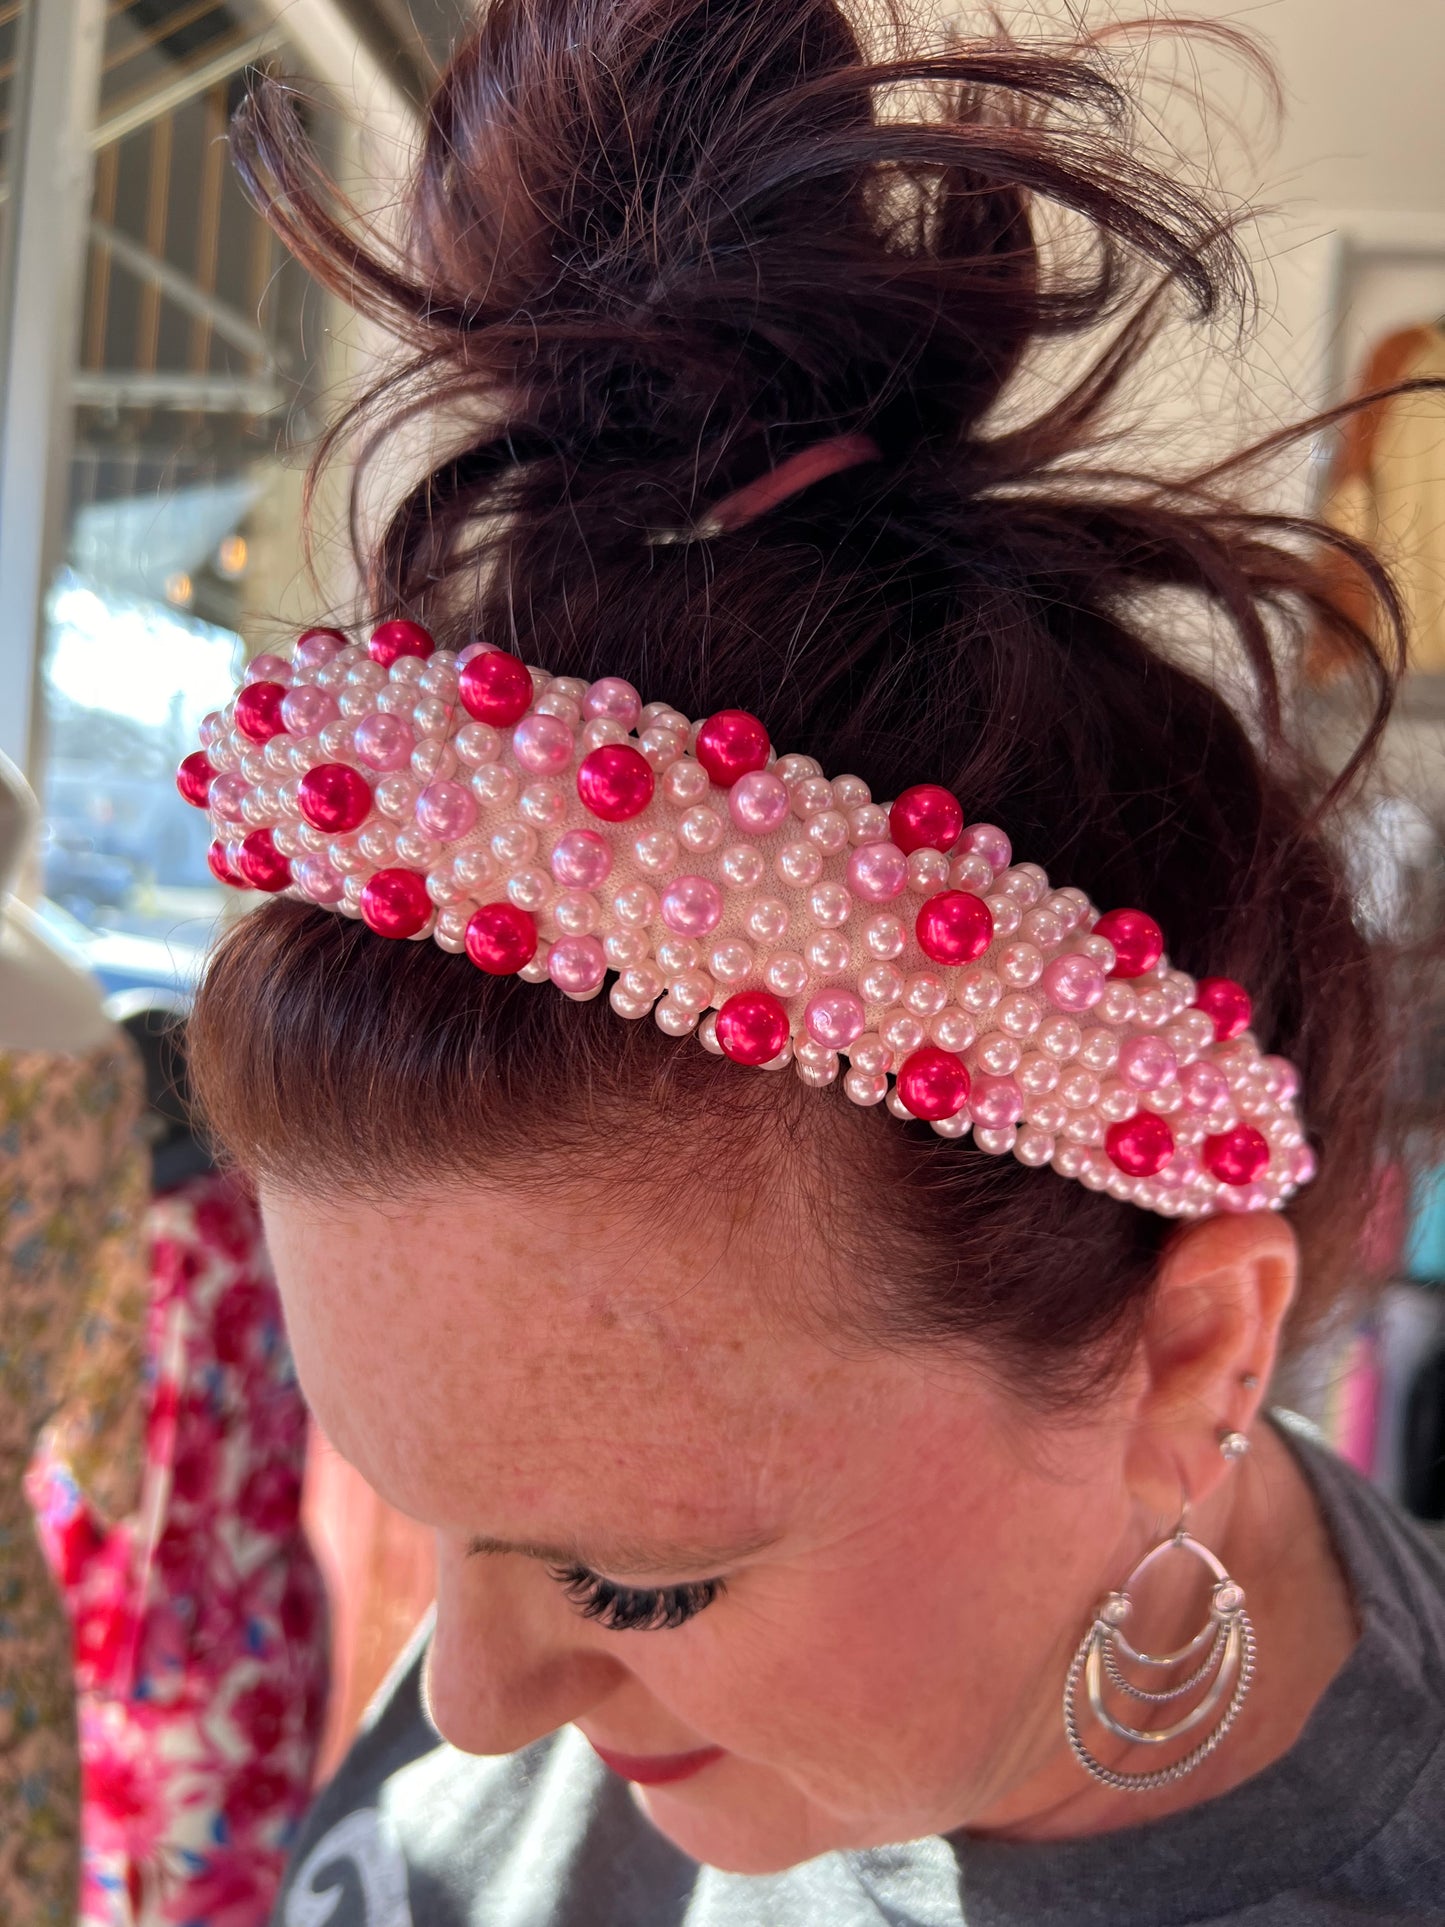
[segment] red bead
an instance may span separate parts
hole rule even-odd
[[[292,879],[290,862],[277,850],[270,829],[261,828],[253,831],[243,839],[235,866],[247,885],[260,891],[274,893],[287,889]]]
[[[1258,1130],[1247,1124],[1239,1124],[1224,1133],[1206,1138],[1201,1148],[1202,1161],[1210,1174],[1227,1185],[1242,1186],[1251,1183],[1266,1170],[1270,1162],[1270,1148],[1267,1140]]]
[[[513,975],[532,959],[538,947],[538,934],[534,920],[529,913],[507,902],[500,902],[481,907],[470,917],[465,934],[466,952],[476,966],[490,975]]]
[[[627,744],[607,744],[588,753],[579,765],[576,782],[579,795],[583,803],[592,814],[608,822],[623,822],[638,815],[652,802],[656,780],[651,764],[639,750]]]
[[[368,643],[368,654],[373,661],[388,669],[402,656],[413,656],[424,659],[432,654],[436,646],[433,638],[423,626],[405,619],[397,619],[379,625],[373,632]]]
[[[921,908],[916,919],[915,932],[920,947],[931,960],[944,965],[966,964],[978,958],[987,948],[993,937],[993,920],[988,904],[968,891],[948,890],[931,897]]]
[[[421,931],[431,916],[433,907],[427,892],[425,877],[419,873],[401,868],[389,868],[377,872],[367,881],[361,896],[361,914],[368,926],[381,935],[396,938],[409,938]]]
[[[268,680],[248,685],[239,691],[235,705],[235,725],[251,741],[262,745],[284,731],[285,727],[280,711],[281,704],[287,692],[283,685]]]
[[[185,757],[178,768],[176,780],[178,791],[187,802],[196,807],[203,808],[207,807],[209,785],[216,773],[203,751],[196,751]]]
[[[764,769],[768,763],[771,747],[767,731],[759,719],[743,710],[724,710],[705,720],[698,733],[694,753],[714,784],[728,789],[746,774]]]
[[[907,855],[920,848],[930,848],[945,852],[951,850],[964,830],[964,812],[953,794],[941,786],[924,784],[905,789],[893,804],[889,814],[890,833],[892,842]]]
[[[925,1046],[913,1052],[904,1060],[897,1073],[898,1097],[914,1116],[928,1120],[940,1120],[956,1116],[967,1101],[970,1089],[970,1078],[967,1068],[956,1054],[935,1046]]]
[[[1129,1120],[1112,1124],[1105,1133],[1105,1151],[1118,1169],[1130,1177],[1146,1178],[1155,1176],[1166,1166],[1175,1152],[1173,1134],[1165,1119],[1147,1110],[1140,1110]]]
[[[1164,952],[1163,934],[1158,924],[1145,913],[1132,909],[1118,909],[1100,916],[1092,933],[1108,940],[1115,950],[1115,965],[1108,974],[1113,978],[1130,979],[1145,975],[1157,965]]]
[[[1248,1027],[1252,1016],[1252,1001],[1247,991],[1235,981],[1225,978],[1206,978],[1199,981],[1194,1007],[1203,1010],[1213,1021],[1216,1041],[1227,1041],[1239,1035]]]
[[[297,639],[297,648],[316,638],[324,638],[333,642],[340,648],[347,646],[348,638],[344,632],[335,628],[323,626],[314,626],[303,631]]]
[[[531,706],[535,693],[530,671],[518,658],[500,650],[487,650],[469,660],[462,668],[459,680],[459,694],[464,707],[473,718],[496,727],[508,727],[518,722]]]
[[[217,837],[209,846],[206,859],[209,869],[219,882],[234,888],[245,888],[244,880],[232,866],[228,858],[225,841]]]
[[[749,990],[732,995],[720,1006],[715,1020],[717,1041],[726,1055],[735,1062],[751,1066],[766,1065],[784,1049],[789,1039],[791,1026],[785,1007],[775,996],[763,990]]]
[[[342,834],[359,827],[370,813],[373,801],[371,787],[360,773],[348,765],[333,763],[319,765],[309,770],[300,783],[298,799],[301,814],[311,826],[328,834]]]

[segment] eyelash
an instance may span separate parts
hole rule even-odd
[[[677,1629],[711,1605],[726,1588],[722,1579],[711,1579],[655,1589],[623,1587],[580,1566],[551,1569],[551,1575],[582,1614],[613,1631]]]

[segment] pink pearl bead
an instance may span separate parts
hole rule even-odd
[[[1247,1029],[1252,1017],[1252,1001],[1247,991],[1231,979],[1215,977],[1202,979],[1197,987],[1194,1005],[1212,1019],[1216,1041],[1225,1041],[1235,1038]]]
[[[207,794],[208,807],[213,814],[228,822],[240,823],[244,819],[244,802],[250,791],[250,786],[244,777],[234,771],[215,776],[210,783]]]
[[[1107,986],[1104,971],[1091,959],[1076,952],[1054,957],[1045,967],[1041,979],[1042,988],[1054,1007],[1073,1014],[1079,1014],[1097,1005],[1104,996]]]
[[[436,646],[430,633],[420,624],[404,619],[397,619],[380,624],[372,633],[367,646],[368,655],[373,662],[387,669],[403,657],[422,659],[430,657]]]
[[[974,1080],[968,1102],[970,1114],[975,1123],[987,1129],[1001,1129],[1016,1122],[1023,1115],[1024,1105],[1023,1095],[1017,1082],[1011,1075],[998,1077],[983,1075]]]
[[[1109,975],[1116,979],[1134,979],[1151,972],[1163,954],[1164,947],[1162,931],[1157,923],[1145,913],[1134,909],[1119,909],[1107,913],[1098,919],[1093,934],[1107,940],[1115,950],[1115,964]]]
[[[287,692],[280,682],[262,680],[242,688],[235,699],[235,728],[252,743],[263,744],[284,731],[285,727],[281,713],[281,705]]]
[[[903,1105],[916,1117],[927,1120],[936,1120],[956,1116],[970,1099],[970,1076],[960,1058],[936,1046],[925,1046],[911,1053],[900,1065],[897,1075],[897,1093]]]
[[[1132,1178],[1151,1178],[1161,1172],[1175,1152],[1173,1135],[1166,1120],[1151,1111],[1140,1110],[1129,1120],[1111,1124],[1105,1134],[1104,1144],[1107,1155],[1118,1170]]]
[[[766,729],[757,718],[742,710],[724,710],[707,719],[699,730],[694,752],[713,782],[721,787],[731,788],[745,775],[765,769],[771,750]]]
[[[764,835],[776,830],[790,815],[791,799],[785,784],[769,771],[755,770],[741,773],[730,785],[728,800],[729,812],[735,825],[747,835]]]
[[[1159,1038],[1152,1036],[1138,1036],[1127,1039],[1121,1046],[1118,1061],[1119,1074],[1137,1089],[1152,1090],[1171,1082],[1177,1074],[1178,1066],[1174,1055]]]
[[[306,895],[317,903],[330,905],[341,900],[343,893],[343,878],[322,855],[313,854],[302,859],[296,868],[296,882]]]
[[[315,733],[339,717],[339,708],[336,698],[329,692],[312,684],[302,684],[287,690],[280,706],[280,714],[286,730],[297,737]]]
[[[1009,867],[1012,854],[1010,839],[1001,829],[989,824],[975,823],[964,830],[960,841],[961,851],[978,854],[986,860],[996,876]]]
[[[309,670],[320,669],[333,660],[347,644],[347,638],[339,630],[319,627],[306,630],[299,638],[293,652],[294,665]]]
[[[617,722],[628,732],[637,724],[641,710],[641,699],[636,689],[622,678],[605,677],[591,683],[582,699],[582,714],[589,719],[607,719]]]
[[[723,901],[717,886],[707,879],[693,875],[685,875],[673,880],[662,896],[661,911],[663,921],[679,935],[695,938],[709,934],[721,921]]]
[[[548,969],[551,980],[561,989],[574,995],[589,992],[600,986],[606,973],[606,958],[601,943],[593,936],[567,937],[553,945],[548,955]]]
[[[994,924],[988,904],[967,892],[946,890],[926,902],[918,913],[915,932],[920,947],[931,960],[946,965],[964,964],[981,956],[993,938]]]
[[[1211,1174],[1221,1182],[1233,1186],[1249,1185],[1269,1167],[1270,1149],[1268,1142],[1260,1132],[1248,1124],[1238,1124],[1229,1131],[1206,1138],[1201,1148],[1202,1161]]]
[[[344,834],[359,827],[371,812],[373,800],[371,787],[360,773],[347,764],[319,764],[301,779],[298,794],[299,812],[312,827],[330,834]]]
[[[433,912],[424,876],[409,869],[391,868],[376,872],[367,882],[361,896],[361,913],[368,926],[381,935],[401,939],[412,937],[421,931]]]
[[[762,990],[738,992],[726,1000],[717,1012],[716,1036],[724,1054],[736,1062],[752,1066],[762,1066],[779,1056],[789,1041],[790,1025],[786,1010],[777,998]]]
[[[938,785],[922,784],[904,790],[893,804],[889,817],[891,839],[906,855],[923,848],[946,853],[956,844],[964,829],[964,814],[956,796]]]
[[[399,771],[407,766],[415,746],[415,736],[409,723],[397,716],[383,712],[376,712],[365,717],[356,724],[354,735],[355,754],[375,770],[389,772]]]
[[[246,666],[243,678],[244,685],[262,681],[278,681],[289,685],[293,667],[281,656],[271,653],[261,653],[250,660]]]
[[[1193,1109],[1207,1111],[1224,1105],[1229,1099],[1229,1081],[1215,1065],[1201,1060],[1185,1067],[1180,1074],[1179,1081],[1186,1100]]]
[[[531,707],[534,697],[534,685],[529,669],[517,658],[501,650],[484,650],[468,657],[460,671],[458,691],[462,704],[473,719],[497,728],[506,728],[518,723]]]
[[[847,867],[848,888],[863,902],[880,903],[890,901],[903,893],[907,886],[909,878],[907,857],[901,848],[892,843],[876,842],[863,845],[854,850]]]
[[[511,744],[516,761],[530,773],[541,775],[554,774],[567,768],[575,754],[576,742],[572,729],[558,718],[535,712],[524,717],[513,730]],[[607,752],[592,752],[597,755]]]
[[[538,944],[536,925],[530,914],[510,903],[495,903],[476,910],[466,926],[465,945],[468,956],[476,966],[491,975],[514,975],[535,957]]]
[[[552,852],[550,862],[553,875],[558,882],[576,888],[593,889],[607,879],[613,866],[613,854],[610,846],[601,834],[589,830],[574,830],[566,833],[559,839]]]
[[[178,768],[176,782],[178,791],[187,802],[198,808],[208,807],[211,783],[216,774],[204,751],[196,751],[185,757]]]
[[[653,768],[640,750],[625,744],[611,744],[592,750],[582,760],[577,772],[577,791],[584,805],[591,814],[609,822],[628,821],[642,813],[653,800],[657,783]]]
[[[416,807],[416,821],[423,831],[443,842],[455,841],[469,833],[476,824],[478,812],[475,800],[466,788],[455,782],[440,780],[431,783],[419,796]]]
[[[866,1009],[861,999],[843,988],[828,988],[811,997],[804,1011],[804,1021],[808,1032],[815,1042],[834,1050],[843,1050],[866,1029]]]

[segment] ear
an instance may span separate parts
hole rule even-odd
[[[1229,1431],[1249,1432],[1275,1365],[1283,1323],[1297,1286],[1298,1252],[1293,1230],[1274,1212],[1215,1217],[1182,1228],[1168,1246],[1155,1282],[1141,1336],[1143,1385],[1125,1472],[1135,1497],[1172,1524],[1185,1495],[1193,1506],[1207,1498],[1228,1471],[1219,1440]]]

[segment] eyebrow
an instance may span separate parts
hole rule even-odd
[[[515,1541],[483,1535],[469,1539],[466,1555],[519,1556],[561,1567],[579,1566],[589,1571],[622,1577],[670,1572],[711,1574],[735,1564],[776,1543],[776,1535],[760,1533],[728,1545],[700,1546],[686,1542],[656,1543],[645,1548],[633,1542],[594,1547],[585,1553],[576,1544],[566,1547],[529,1541]]]

